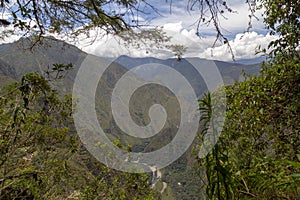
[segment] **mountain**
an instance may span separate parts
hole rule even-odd
[[[235,81],[240,81],[244,79],[243,72],[250,75],[255,75],[259,73],[260,69],[260,64],[252,64],[246,65],[248,64],[233,63],[214,60],[210,60],[198,58],[190,58],[182,59],[180,62],[175,59],[169,59],[163,60],[151,57],[143,58],[133,58],[126,56],[122,56],[114,60],[114,61],[122,65],[128,69],[132,69],[132,68],[146,64],[160,64],[165,65],[171,67],[185,76],[187,80],[188,80],[195,90],[199,97],[203,92],[207,92],[205,86],[203,79],[195,69],[193,65],[188,61],[194,60],[198,67],[208,67],[207,63],[211,64],[212,61],[217,67],[223,79],[224,84],[231,84]]]
[[[254,65],[259,64],[265,61],[266,61],[266,57],[262,56],[258,57],[249,59],[240,59],[235,61],[229,62],[232,63],[238,63],[246,65]]]
[[[191,63],[186,58],[179,61],[175,59],[169,59],[163,60],[151,57],[145,58],[133,58],[125,56],[121,56],[113,61],[107,70],[106,69],[98,84],[95,99],[97,116],[103,130],[111,140],[119,140],[126,145],[132,146],[132,151],[137,152],[149,152],[159,149],[169,143],[174,137],[180,124],[180,107],[176,98],[172,92],[165,87],[157,85],[148,85],[137,90],[132,96],[129,108],[132,120],[138,125],[145,126],[151,122],[148,115],[149,109],[153,104],[160,104],[165,108],[168,118],[162,130],[156,135],[152,137],[144,139],[136,138],[125,133],[118,127],[113,117],[111,109],[111,95],[119,79],[130,70],[141,65],[150,64],[166,65],[174,69],[180,73],[188,80],[198,96],[199,97],[208,90],[202,77],[197,72]],[[73,84],[77,73],[82,63],[88,55],[76,47],[50,37],[44,39],[42,43],[33,46],[30,39],[22,39],[14,43],[0,45],[0,82],[1,86],[15,80],[20,80],[24,74],[35,71],[44,74],[56,63],[61,64],[73,63],[73,68],[69,70],[64,79],[58,81],[54,83],[58,92],[62,94],[72,92]],[[192,170],[189,164],[193,162],[193,157],[190,150],[175,162],[163,170],[163,181],[169,184],[166,191],[171,191],[175,195],[177,199],[195,199],[199,198],[199,192],[201,188],[200,181],[193,175]],[[243,80],[243,71],[252,75],[257,74],[260,69],[259,64],[254,64],[248,65],[236,63],[231,63],[219,61],[213,61],[218,68],[225,84],[231,84],[235,81]],[[211,61],[199,58],[189,58],[195,61],[202,67],[209,67],[204,64]],[[172,82],[173,77],[165,77]],[[93,56],[91,56],[95,59],[106,59]],[[179,90],[183,88],[178,85]]]
[[[10,83],[8,82],[12,82],[12,81],[17,79],[17,75],[15,69],[8,64],[4,61],[0,59],[0,85],[4,85]]]
[[[52,65],[56,63],[61,64],[67,64],[72,63],[74,67],[68,73],[64,80],[59,84],[58,88],[64,92],[70,92],[76,72],[84,58],[85,58],[87,54],[83,52],[76,47],[63,42],[59,41],[52,37],[44,39],[41,44],[34,45],[33,41],[29,38],[23,38],[16,42],[12,43],[4,44],[0,45],[0,60],[7,64],[7,66],[1,63],[0,70],[2,71],[6,70],[6,76],[7,76],[16,80],[20,80],[23,75],[30,72],[36,71],[44,75],[46,71],[52,68]],[[9,70],[5,69],[9,68]]]
[[[43,40],[41,44],[37,44],[33,46],[32,40],[27,38],[23,38],[16,42],[0,45],[0,75],[11,79],[18,80],[25,74],[30,72],[37,71],[44,73],[56,63],[61,63],[66,64],[73,63],[73,68],[68,73],[64,81],[64,86],[69,88],[67,91],[64,87],[65,92],[69,92],[73,84],[73,81],[80,66],[84,59],[86,58],[87,54],[74,46],[58,40],[52,37],[48,37]],[[155,63],[170,66],[181,73],[193,84],[195,84],[195,88],[204,88],[199,82],[202,78],[196,72],[192,65],[185,59],[179,62],[175,59],[169,59],[163,60],[151,57],[143,58],[133,58],[126,56],[122,56],[114,60],[114,64],[121,64],[118,68],[123,67],[126,71],[140,65]],[[223,78],[225,84],[231,84],[235,81],[243,80],[242,73],[244,71],[248,74],[253,75],[258,73],[260,69],[260,59],[250,61],[259,63],[255,64],[247,64],[233,63],[214,60],[214,62],[217,66]],[[196,59],[199,64],[203,63],[208,60],[199,58],[189,58],[192,59]]]

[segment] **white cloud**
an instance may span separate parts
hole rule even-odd
[[[7,26],[0,26],[0,31],[1,35],[0,40],[0,44],[11,43],[12,43],[20,39],[21,37],[21,35],[19,34],[12,34],[10,33],[14,31],[14,27],[11,25]],[[7,37],[6,35],[7,32]]]
[[[197,37],[195,30],[188,30],[183,28],[182,22],[174,23],[165,24],[163,27],[168,36],[172,36],[171,44],[180,44],[187,47],[187,51],[184,55],[184,57],[197,57],[227,61],[232,61],[232,56],[226,44],[217,43],[213,49],[212,46],[216,38],[213,36],[202,38]],[[160,58],[168,58],[173,57],[173,53],[169,50],[165,49],[158,49],[142,48],[138,49],[133,46],[124,46],[112,36],[108,36],[101,39],[96,40],[92,45],[82,42],[76,45],[86,52],[99,56],[110,57],[117,57],[121,55],[126,55],[134,57],[143,57],[150,56]],[[230,44],[236,59],[248,59],[258,57],[255,53],[259,44],[262,48],[266,48],[269,42],[277,38],[277,36],[259,34],[255,31],[247,33],[239,33],[235,35],[234,39],[230,40],[229,43]]]
[[[213,26],[207,27],[205,26],[201,27],[201,32],[204,36],[200,39],[196,34],[195,25],[192,24],[196,22],[198,15],[198,11],[192,11],[188,12],[186,8],[187,2],[185,1],[173,0],[172,8],[172,13],[170,13],[170,7],[169,2],[163,2],[156,0],[151,0],[152,3],[163,15],[152,20],[150,24],[153,25],[162,26],[167,35],[172,36],[171,44],[181,44],[188,47],[185,57],[198,57],[228,61],[232,60],[231,54],[228,51],[228,46],[223,44],[218,43],[212,48],[213,43],[216,39],[214,35],[215,33]],[[253,32],[242,34],[247,28],[249,19],[248,16],[249,13],[248,6],[244,1],[237,0],[233,0],[227,3],[233,9],[239,13],[226,13],[227,20],[220,18],[222,27],[231,32],[223,32],[233,39],[229,41],[236,59],[256,58],[255,51],[259,44],[264,48],[272,40],[276,39],[276,36],[267,35],[262,31],[264,26],[262,20],[258,21],[254,20],[253,23],[254,28]],[[131,45],[127,46],[123,45],[114,37],[110,35],[100,37],[91,44],[91,39],[85,39],[87,35],[81,35],[75,43],[69,37],[55,36],[58,38],[73,44],[74,44],[84,51],[98,56],[113,57],[117,57],[121,55],[126,55],[134,57],[144,57],[151,56],[161,58],[173,57],[173,53],[169,50],[163,49],[151,49],[146,47],[138,49]],[[4,41],[0,39],[0,43],[6,43],[16,41],[20,36],[13,35]],[[148,22],[146,16],[142,15],[137,18],[131,18],[139,21]],[[96,37],[97,31],[90,31],[91,38]],[[0,31],[3,31],[3,27],[0,27]],[[262,13],[257,13],[258,16]],[[213,57],[211,56],[213,52]]]
[[[249,32],[251,33],[239,34],[236,35],[234,40],[229,41],[229,43],[233,51],[233,53],[235,57],[235,59],[248,59],[257,57],[260,55],[255,55],[255,53],[259,45],[263,48],[267,48],[268,44],[273,40],[277,39],[279,37],[275,36],[259,34],[255,32]],[[203,53],[199,53],[199,57],[204,57],[204,58],[228,61],[232,60],[231,54],[229,52],[228,46],[225,44],[220,46],[206,49]]]
[[[193,11],[187,11],[188,0],[173,0],[171,8],[172,12],[170,14],[170,1],[158,2],[158,0],[149,0],[150,4],[155,5],[160,5],[156,7],[163,16],[157,16],[150,22],[154,25],[161,26],[162,24],[175,23],[173,22],[183,21],[182,26],[188,30],[197,28],[197,21],[199,17],[199,12],[196,7]],[[227,2],[228,6],[234,11],[237,12],[230,13],[226,11],[224,14],[224,19],[221,15],[219,18],[223,33],[228,36],[238,34],[246,31],[248,27],[249,17],[250,12],[248,5],[245,1],[236,0],[232,0]],[[262,11],[257,11],[255,15],[259,18],[259,22],[255,19],[252,20],[253,29],[251,30],[258,32],[264,32],[265,34],[264,26],[261,14],[262,14]],[[203,24],[200,28],[200,33],[203,35],[210,35],[215,34],[215,29],[212,23],[208,26]]]
[[[12,23],[6,26],[0,26],[0,44],[11,43],[12,43],[18,40],[23,36],[25,35],[26,37],[27,31],[25,30],[23,30],[18,27],[14,27],[16,26]],[[26,23],[26,25],[30,26],[30,30],[32,31],[39,30],[37,27],[35,29],[36,22],[33,18],[33,20],[29,19],[26,19],[21,21]],[[13,18],[11,14],[7,12],[3,12],[1,15],[0,19],[4,19],[10,21],[9,19]],[[13,1],[9,3],[13,3],[15,1]]]
[[[196,34],[196,27],[195,23],[198,18],[198,10],[188,12],[186,7],[187,1],[172,0],[171,14],[169,1],[163,2],[156,0],[150,0],[150,4],[157,8],[162,15],[162,16],[155,15],[154,13],[150,14],[150,18],[153,17],[150,24],[156,26],[162,26],[167,35],[172,36],[171,44],[181,44],[189,48],[185,54],[186,57],[198,57],[228,61],[232,60],[232,56],[228,50],[228,46],[218,42],[213,49],[212,46],[215,40],[215,31],[213,26],[201,26],[201,39]],[[276,38],[275,36],[266,35],[266,30],[264,30],[264,25],[261,18],[262,11],[256,13],[256,16],[260,17],[259,21],[253,19],[253,28],[251,33],[245,33],[248,27],[249,17],[250,12],[248,6],[244,1],[236,0],[228,1],[228,6],[238,13],[225,13],[226,19],[220,18],[220,22],[223,29],[223,33],[230,39],[230,43],[236,59],[256,58],[255,52],[258,45],[261,45],[264,49],[270,41]],[[173,53],[169,50],[143,48],[145,49],[137,49],[132,46],[123,46],[112,37],[108,36],[103,39],[96,40],[92,45],[87,45],[82,42],[78,44],[81,49],[89,53],[100,56],[116,57],[122,55],[126,55],[134,57],[141,57],[150,56],[162,58],[172,57]],[[147,21],[149,16],[145,15],[142,15],[142,21]]]

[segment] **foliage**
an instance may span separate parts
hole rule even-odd
[[[187,49],[188,48],[182,45],[168,45],[170,46],[166,46],[174,53],[174,57],[175,56],[177,61],[181,61],[182,59],[183,54],[186,52]]]
[[[290,54],[295,52],[295,49],[299,46],[300,30],[300,22],[299,18],[300,14],[300,6],[298,0],[285,1],[283,0],[247,0],[245,2],[248,6],[249,14],[248,12],[249,19],[247,31],[249,31],[252,27],[252,19],[259,20],[255,13],[258,11],[263,11],[263,20],[269,33],[273,35],[278,34],[280,38],[270,43],[268,48],[273,48],[271,54],[279,54],[286,53]],[[201,35],[200,31],[202,25],[208,25],[212,24],[217,35],[216,39],[213,46],[215,46],[216,42],[219,40],[228,45],[228,47],[234,60],[234,55],[233,53],[227,37],[223,32],[226,32],[222,29],[222,25],[220,22],[220,18],[226,19],[225,13],[234,13],[239,12],[232,9],[230,5],[231,1],[197,0],[189,0],[187,7],[190,10],[199,9],[199,17],[197,23],[197,35]]]
[[[300,22],[299,18],[300,14],[300,6],[298,1],[296,0],[285,1],[281,0],[260,0],[262,5],[265,10],[265,14],[264,21],[268,27],[266,27],[272,35],[278,33],[281,37],[277,40],[270,43],[269,46],[275,48],[272,53],[277,54],[287,53],[291,55],[299,45],[300,31]]]
[[[226,145],[224,141],[220,140],[215,146],[210,154],[206,156],[202,161],[201,159],[200,165],[205,166],[204,170],[205,174],[203,182],[204,182],[204,185],[207,185],[206,190],[206,197],[213,200],[215,196],[218,199],[224,199],[225,196],[227,200],[228,199],[232,199],[234,195],[232,187],[232,182],[229,169],[227,165],[228,157],[226,154]],[[217,94],[212,95],[209,93],[204,96],[204,98],[199,101],[199,108],[201,112],[201,116],[200,120],[202,128],[199,137],[200,141],[203,141],[206,133],[207,135],[210,130],[213,137],[217,135],[217,130],[216,126],[212,125],[211,122],[213,109],[212,102],[213,102],[212,98],[219,98]],[[200,147],[205,149],[205,143]],[[213,138],[215,140],[217,139]]]
[[[132,174],[124,172],[119,172],[115,170],[109,168],[105,166],[102,166],[100,172],[96,178],[92,181],[86,185],[84,190],[82,194],[82,199],[96,199],[103,200],[107,199],[118,200],[125,200],[129,199],[138,200],[138,199],[143,200],[153,200],[159,198],[159,194],[149,188],[150,183],[149,182],[149,176],[146,174]]]
[[[41,34],[45,34],[46,32],[61,33],[61,32],[73,30],[79,27],[84,27],[76,31],[79,32],[83,29],[89,30],[94,27],[99,27],[110,33],[117,33],[130,27],[128,23],[124,21],[123,17],[124,13],[116,13],[116,10],[107,11],[103,7],[108,3],[96,0],[86,1],[52,1],[44,0],[40,1],[34,0],[27,1],[19,0],[15,2],[11,1],[2,1],[2,8],[12,16],[6,21],[23,30],[28,31],[32,29],[37,31]],[[127,1],[114,1],[109,4],[114,4],[132,9],[136,1],[132,0]]]
[[[71,131],[73,128],[71,117],[71,99],[68,95],[60,99],[56,92],[52,88],[48,80],[34,72],[24,76],[20,82],[16,82],[0,89],[0,186],[0,199],[65,199],[72,198],[78,199],[92,196],[99,199],[154,199],[155,192],[150,189],[149,176],[140,174],[129,174],[113,171],[97,163],[85,150],[76,135]],[[70,68],[70,65],[55,64],[53,69],[47,73],[48,77],[61,78],[61,73]]]
[[[262,65],[263,69],[259,77],[248,77],[246,81],[226,87],[228,104],[226,116],[226,122],[220,139],[210,155],[200,161],[206,172],[206,192],[209,199],[297,199],[300,193],[299,164],[297,158],[299,154],[300,138],[300,121],[299,117],[300,105],[300,61],[299,54],[296,50],[299,45],[299,14],[299,5],[297,1],[263,0],[251,2],[254,10],[265,8],[264,22],[272,34],[279,34],[280,38],[270,43],[268,48],[273,48],[269,56],[269,62]],[[200,102],[200,105],[205,112],[208,120],[210,111],[209,97]],[[203,134],[208,130],[204,122]]]
[[[21,197],[33,196],[41,198],[46,198],[55,189],[58,194],[68,188],[58,187],[58,184],[62,184],[66,181],[67,175],[67,163],[72,154],[77,148],[77,144],[73,135],[68,135],[69,129],[66,125],[71,113],[71,98],[67,96],[64,99],[60,100],[48,84],[46,79],[35,73],[30,73],[23,77],[21,81],[8,86],[6,90],[1,91],[0,124],[1,148],[0,164],[1,184],[0,197],[10,199],[16,197]]]
[[[221,0],[222,1],[208,0],[188,0],[187,8],[192,11],[193,10],[198,9],[199,11],[199,15],[198,19],[196,23],[197,27],[197,31],[196,33],[200,38],[201,34],[201,26],[206,25],[204,26],[208,26],[212,24],[215,30],[216,34],[216,38],[213,45],[214,48],[218,40],[222,42],[227,45],[231,54],[233,59],[234,59],[234,55],[230,45],[228,39],[224,33],[223,32],[220,22],[220,18],[226,19],[227,18],[223,15],[227,12],[230,13],[235,13],[238,11],[233,10],[230,5],[230,2]]]
[[[42,40],[46,35],[53,34],[65,35],[69,38],[72,37],[77,40],[76,36],[92,37],[92,43],[97,37],[109,34],[115,36],[119,36],[126,44],[128,37],[131,42],[134,38],[145,43],[158,44],[157,41],[163,42],[168,39],[159,28],[154,28],[140,29],[146,24],[140,24],[138,17],[138,13],[147,13],[139,8],[154,10],[156,9],[145,1],[127,0],[115,0],[111,1],[95,0],[66,1],[64,0],[53,1],[49,0],[19,0],[15,1],[7,0],[1,0],[0,11],[5,13],[5,17],[1,17],[0,21],[0,25],[5,27],[0,37],[4,38],[13,35],[34,36],[34,45]]]
[[[228,102],[227,119],[222,136],[210,155],[201,161],[206,173],[205,179],[207,196],[211,199],[247,199],[251,198],[262,199],[295,199],[299,192],[299,159],[299,115],[300,73],[299,56],[295,51],[299,44],[299,5],[297,1],[261,0],[248,2],[252,18],[256,9],[265,9],[264,22],[272,34],[280,34],[280,38],[269,44],[275,49],[271,52],[272,60],[265,67],[260,77],[250,77],[247,81],[226,87]],[[21,81],[12,85],[1,91],[0,108],[0,185],[0,197],[4,199],[19,198],[39,199],[66,198],[71,195],[88,199],[92,198],[111,199],[153,199],[155,195],[149,188],[147,175],[129,174],[114,171],[103,166],[98,166],[99,172],[94,167],[89,167],[91,159],[88,155],[88,165],[81,155],[80,143],[70,131],[72,127],[70,117],[70,96],[60,100],[55,91],[53,91],[47,80],[34,72],[23,77]],[[119,1],[51,1],[41,0],[18,1],[1,0],[2,11],[9,13],[9,18],[0,20],[3,26],[12,25],[24,34],[37,35],[38,40],[48,33],[71,33],[75,36],[100,27],[107,34],[118,35],[130,43],[145,36],[155,42],[159,43],[169,40],[161,32],[154,30],[136,32],[132,30],[140,25],[127,16],[133,10],[137,11],[135,0]],[[214,1],[190,0],[188,6],[189,10],[199,6],[200,13],[198,28],[200,24],[213,24],[217,32],[217,38],[228,44],[228,39],[221,33],[219,18],[225,11],[234,12],[225,1]],[[200,102],[203,114],[202,121],[204,125],[203,133],[208,130],[211,111],[210,96]],[[174,51],[180,60],[185,49],[178,46]],[[116,11],[116,5],[126,9],[124,13]],[[56,65],[57,70],[64,66]],[[113,9],[108,9],[111,4]]]
[[[207,194],[210,199],[247,199],[251,198],[266,199],[295,199],[300,191],[299,184],[300,186],[299,178],[290,175],[299,173],[299,169],[295,164],[299,153],[300,139],[300,120],[298,114],[300,110],[300,61],[298,56],[293,59],[282,64],[276,63],[271,63],[259,77],[250,77],[247,81],[240,83],[236,83],[231,86],[227,86],[228,109],[226,115],[226,122],[221,138],[211,154],[201,163],[205,166],[207,177]]]

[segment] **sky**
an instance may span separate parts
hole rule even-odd
[[[216,33],[213,26],[204,25],[200,27],[200,37],[196,35],[196,23],[200,12],[196,9],[192,11],[187,9],[189,0],[148,0],[147,2],[157,10],[155,11],[149,6],[142,3],[139,4],[139,9],[145,12],[134,13],[135,15],[127,20],[138,20],[140,24],[144,24],[150,27],[162,27],[162,29],[167,35],[172,37],[171,41],[167,44],[177,44],[185,46],[187,50],[182,57],[198,57],[217,60],[228,61],[232,61],[232,55],[229,50],[227,44],[223,44],[218,41],[213,48],[213,44],[216,38]],[[258,57],[255,53],[259,45],[263,48],[267,47],[268,43],[278,37],[267,35],[267,31],[264,27],[263,20],[261,16],[262,12],[257,12],[256,15],[260,20],[252,20],[252,29],[247,32],[250,11],[245,1],[237,0],[228,0],[227,5],[234,11],[233,13],[225,12],[224,18],[220,17],[220,24],[224,35],[229,39],[229,43],[231,47],[236,60],[243,59],[250,59]],[[65,37],[57,36],[56,37],[75,45],[85,52],[99,56],[110,57],[117,57],[121,55],[125,55],[133,57],[145,57],[149,56],[163,59],[167,58],[174,57],[174,53],[169,49],[161,49],[146,47],[136,48],[135,46],[125,45],[112,35],[107,35],[103,37],[99,37],[91,43],[91,39],[86,39],[86,35],[81,35],[76,42]],[[14,36],[1,42],[10,42],[17,39],[17,36]],[[113,8],[120,12],[124,12],[124,8]],[[90,33],[91,36],[95,35],[96,31]]]
[[[227,45],[219,42],[213,47],[213,44],[216,38],[216,33],[212,25],[208,26],[204,25],[200,27],[200,38],[196,34],[196,24],[199,14],[197,10],[189,11],[187,9],[188,0],[172,0],[172,5],[170,6],[171,0],[152,0],[147,1],[156,8],[158,12],[155,12],[148,7],[139,6],[144,10],[146,14],[139,14],[139,16],[134,18],[139,20],[140,23],[144,23],[153,26],[163,27],[168,36],[172,36],[170,44],[179,44],[187,47],[187,51],[184,53],[184,57],[198,57],[226,61],[232,61],[232,55],[229,50]],[[252,19],[252,29],[246,33],[248,26],[250,12],[248,6],[245,1],[237,0],[231,0],[226,3],[235,12],[231,13],[224,13],[225,18],[220,18],[220,22],[223,32],[229,40],[234,56],[236,60],[243,59],[251,59],[260,56],[255,54],[259,46],[266,48],[269,42],[277,38],[277,36],[268,35],[262,18],[262,11],[256,13],[258,20]],[[144,57],[148,56],[165,59],[166,58],[174,57],[174,53],[169,50],[165,50],[145,47],[138,49],[133,46],[127,46],[120,44],[120,42],[111,36],[107,36],[97,40],[91,44],[84,39],[76,45],[84,51],[99,56],[117,57],[121,55],[125,55],[135,57]]]

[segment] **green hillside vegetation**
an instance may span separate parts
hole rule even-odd
[[[180,199],[200,199],[204,196],[221,199],[262,198],[262,199],[283,198],[294,199],[299,193],[299,171],[297,155],[299,151],[299,91],[299,61],[297,55],[287,60],[285,56],[264,64],[262,73],[258,76],[246,76],[244,82],[237,82],[230,86],[226,86],[228,105],[226,124],[220,141],[212,154],[205,159],[200,161],[201,165],[195,165],[195,160],[191,151],[186,152],[181,158],[163,170],[163,181],[169,184],[162,195],[159,189],[154,190],[150,189],[150,175],[132,175],[111,170],[98,163],[84,148],[74,134],[70,110],[70,97],[62,98],[64,91],[70,91],[78,67],[85,54],[76,48],[64,46],[62,42],[56,41],[60,47],[50,46],[45,53],[24,51],[22,55],[13,56],[15,47],[11,44],[2,49],[1,59],[6,60],[1,62],[1,73],[3,84],[19,80],[19,82],[1,89],[1,120],[2,132],[9,134],[15,131],[21,131],[22,138],[14,140],[10,137],[3,135],[2,143],[3,147],[9,143],[11,149],[3,152],[3,158],[13,155],[14,159],[5,161],[1,168],[3,174],[1,195],[5,198],[11,198],[16,197],[61,199],[70,198],[85,198],[116,199],[116,195],[123,195],[122,199],[134,198],[126,195],[129,191],[139,199],[147,198]],[[130,111],[136,123],[143,125],[149,122],[147,112],[149,107],[154,102],[163,104],[172,117],[166,125],[166,129],[150,140],[139,140],[122,133],[113,122],[110,106],[109,97],[115,82],[128,70],[120,65],[114,64],[103,76],[99,83],[96,98],[96,107],[99,118],[111,140],[118,140],[126,146],[131,146],[131,150],[145,152],[160,148],[171,140],[176,132],[176,122],[179,110],[174,108],[177,104],[176,98],[162,87],[146,87],[134,94],[135,98],[132,98]],[[56,60],[65,64],[57,64],[53,66],[65,68],[70,61],[76,63],[69,69],[60,73],[66,77],[61,79],[48,81],[35,73],[24,76],[8,63],[20,64],[25,55],[36,62],[24,61],[24,72],[37,71],[49,78],[57,77],[50,61],[53,53],[60,50],[65,56],[65,60]],[[224,78],[231,73],[229,69],[233,69],[235,77],[229,77],[233,80],[239,78],[241,70],[237,67],[227,68],[227,73],[225,63],[219,62],[219,68],[224,71]],[[47,136],[47,140],[39,139],[37,146],[35,137],[29,140],[25,139],[41,132],[42,129]],[[53,105],[46,107],[54,113],[46,119],[43,114],[45,107],[44,102],[53,101]],[[30,86],[29,95],[21,91],[23,84],[27,85],[34,84],[40,85],[32,92],[34,87]],[[44,64],[42,69],[31,67],[41,60]],[[15,129],[14,120],[19,120],[19,130]],[[6,132],[9,121],[14,128]],[[42,125],[37,123],[40,119],[47,121]],[[31,162],[33,158],[39,160],[39,164]],[[137,101],[143,97],[148,100],[143,102]],[[135,184],[142,186],[137,191]],[[51,106],[57,107],[57,114]],[[59,86],[63,87],[63,91],[59,91]],[[34,48],[43,49],[40,45]],[[78,60],[76,55],[83,56]],[[50,172],[45,176],[44,171]],[[51,73],[48,77],[47,70]],[[60,117],[62,110],[64,115]],[[15,58],[21,56],[20,60]],[[249,66],[249,70],[254,69]],[[46,163],[49,168],[45,168]]]
[[[56,40],[45,38],[43,44],[36,45],[32,51],[26,47],[27,38],[12,44],[2,45],[0,56],[5,62],[0,68],[3,73],[4,77],[1,81],[4,83],[11,83],[17,80],[23,81],[23,73],[27,73],[31,71],[35,71],[39,74],[44,74],[39,78],[45,77],[50,79],[47,87],[51,87],[51,91],[56,94],[57,98],[61,97],[70,92],[73,83],[74,77],[85,54],[78,49],[72,46]],[[98,85],[98,90],[96,94],[96,110],[102,125],[108,136],[113,141],[121,141],[124,146],[130,146],[133,151],[151,151],[159,148],[170,141],[176,132],[176,122],[178,122],[178,103],[175,97],[169,91],[162,87],[147,87],[140,90],[134,94],[135,98],[131,101],[131,112],[134,120],[139,124],[143,125],[149,122],[148,115],[148,107],[154,102],[163,104],[171,117],[166,124],[165,129],[159,134],[153,138],[143,140],[139,140],[122,133],[114,123],[110,107],[110,95],[116,81],[128,70],[117,64],[112,64],[110,68],[104,74]],[[76,155],[74,163],[80,162],[79,166],[75,166],[76,169],[80,168],[79,172],[74,172],[75,174],[80,173],[83,179],[90,173],[97,170],[96,174],[100,173],[102,166],[96,166],[89,162],[97,162],[88,153],[84,151],[83,157]],[[68,122],[63,122],[65,126],[69,129],[68,133],[75,134],[75,132],[72,121]],[[97,196],[98,186],[94,186],[92,195]],[[84,182],[78,181],[78,185],[88,185],[88,181]],[[63,59],[56,59],[58,51],[63,57]],[[54,67],[58,70],[63,70],[57,77]],[[142,97],[146,97],[147,101],[139,102]],[[53,80],[53,78],[58,77],[63,75],[63,78]],[[64,62],[65,64],[52,64],[56,62]],[[19,70],[20,63],[23,63],[23,68]],[[73,62],[71,69],[67,63]],[[51,199],[59,195],[53,193]],[[11,92],[2,89],[4,94]],[[80,188],[76,192],[77,196],[80,194]],[[150,182],[147,182],[150,192]],[[110,183],[106,185],[108,191]],[[67,65],[69,70],[64,70]],[[82,164],[82,159],[86,161]],[[85,166],[81,170],[80,166]],[[45,195],[43,198],[49,197]],[[67,196],[67,193],[62,194]]]
[[[300,58],[299,49],[300,12],[298,1],[261,1],[266,10],[264,21],[272,34],[278,33],[281,37],[269,44],[271,51],[268,55],[269,61],[263,64],[263,69],[259,77],[249,77],[243,82],[237,82],[231,86],[226,86],[227,100],[227,109],[225,125],[219,140],[209,156],[199,160],[199,165],[206,174],[203,178],[207,199],[300,199],[300,119],[299,115],[300,109]],[[203,129],[204,134],[208,130],[208,121],[211,117],[212,111],[211,103],[213,98],[218,98],[218,94],[207,94],[200,102],[200,108],[203,114],[202,123],[207,124]],[[203,134],[198,139],[203,140]],[[266,53],[265,48],[261,52]]]
[[[71,105],[71,99],[69,96],[61,97],[51,87],[46,79],[36,73],[31,73],[24,76],[20,82],[16,82],[1,88],[0,109],[1,116],[0,117],[0,182],[1,186],[0,191],[0,199],[7,199],[115,199],[157,199],[155,191],[149,189],[150,182],[148,174],[129,174],[116,171],[108,168],[98,163],[84,148],[77,136],[72,130]]]
[[[239,83],[226,87],[228,105],[226,116],[226,123],[221,137],[211,155],[200,161],[206,172],[205,182],[207,195],[211,199],[292,199],[299,198],[300,190],[299,166],[300,162],[300,119],[299,115],[300,109],[300,61],[298,56],[290,60],[284,59],[284,63],[273,61],[264,65],[265,69],[259,77],[248,77],[247,81]],[[209,107],[208,97],[200,102],[203,109]],[[209,115],[211,110],[204,110]]]
[[[103,75],[98,84],[96,95],[96,109],[99,122],[109,138],[113,141],[120,141],[125,147],[129,146],[132,151],[139,152],[148,152],[156,150],[170,142],[176,133],[179,122],[180,112],[177,99],[170,91],[163,87],[158,87],[154,85],[150,85],[137,90],[132,97],[130,103],[130,110],[133,119],[137,124],[144,125],[149,123],[148,111],[150,106],[156,103],[162,104],[168,113],[168,118],[164,128],[161,132],[152,138],[140,139],[132,137],[122,132],[115,123],[112,116],[110,98],[112,92],[117,80],[128,71],[127,66],[134,66],[143,64],[150,62],[162,63],[173,67],[188,76],[196,90],[201,92],[205,91],[205,85],[202,80],[198,80],[193,76],[194,72],[192,67],[183,59],[180,63],[174,59],[163,60],[150,58],[141,59],[137,59],[126,57],[121,57],[122,63],[126,63],[125,67],[115,62],[109,68]],[[75,47],[53,38],[44,38],[43,43],[36,45],[30,50],[30,40],[25,38],[13,43],[0,46],[0,58],[4,61],[1,63],[0,69],[4,77],[1,81],[5,83],[17,80],[21,80],[23,75],[30,72],[35,71],[44,76],[50,78],[57,77],[55,71],[53,71],[53,64],[57,67],[68,66],[68,63],[72,63],[72,67],[67,70],[60,73],[64,78],[54,80],[50,80],[50,86],[62,96],[71,92],[74,79],[78,69],[86,54]],[[176,198],[182,198],[187,199],[194,198],[198,198],[202,186],[198,183],[202,180],[196,176],[190,166],[195,160],[190,150],[177,161],[168,167],[163,172],[163,178],[168,184],[168,191],[173,191]],[[258,72],[258,65],[252,66],[247,66],[222,62],[216,62],[224,78],[228,77],[229,83],[239,79],[243,69],[252,69],[254,74]],[[67,126],[75,133],[72,123]],[[182,186],[178,186],[178,182],[182,182]],[[144,98],[144,102],[139,100]]]
[[[162,178],[152,190],[150,174],[133,174],[116,171],[101,164],[90,155],[76,135],[72,120],[72,98],[67,95],[71,90],[76,71],[86,55],[77,48],[51,38],[42,40],[44,45],[32,46],[31,51],[19,49],[28,46],[28,40],[23,38],[18,43],[0,45],[0,199],[96,199],[119,200],[136,199],[146,200],[167,199],[230,199],[281,199],[296,200],[300,199],[300,60],[299,52],[300,20],[300,5],[298,0],[262,0],[248,2],[251,14],[250,19],[255,17],[254,11],[263,8],[265,25],[269,32],[281,36],[276,40],[271,42],[269,46],[268,61],[262,65],[262,71],[259,76],[246,76],[244,82],[236,82],[232,85],[225,86],[227,97],[226,121],[220,138],[211,153],[200,160],[190,150],[171,165],[162,170]],[[47,33],[71,33],[76,36],[80,32],[87,33],[94,28],[100,28],[108,33],[121,36],[125,30],[131,31],[135,24],[127,24],[124,16],[105,10],[106,1],[41,1],[46,4],[36,4],[37,0],[31,0],[27,2],[21,1],[9,10],[12,18],[0,20],[1,25],[13,24],[16,29],[28,32],[27,35],[35,35],[39,42]],[[154,102],[164,102],[171,116],[169,126],[151,141],[138,141],[123,134],[113,122],[108,99],[116,80],[129,69],[114,62],[112,67],[99,83],[97,112],[107,131],[120,148],[139,151],[151,151],[160,147],[170,140],[176,132],[176,115],[179,111],[171,108],[177,105],[175,98],[167,91],[159,87],[154,94],[151,87],[146,89],[147,96],[145,102],[131,101],[137,108],[130,111],[138,124],[148,123],[147,108]],[[211,21],[216,29],[218,38],[223,42],[229,44],[228,39],[221,33],[218,17],[227,11],[232,12],[225,1],[200,1],[200,7],[200,21]],[[193,149],[198,153],[204,135],[210,126],[215,134],[218,130],[209,124],[213,109],[211,101],[219,98],[217,93],[207,94],[198,102],[202,114],[201,121],[202,129]],[[228,75],[238,69],[234,67],[223,71],[225,79],[230,83],[240,78],[240,73],[234,73],[234,78]],[[166,39],[151,29],[146,38],[159,44]],[[109,1],[134,10],[136,1]],[[143,38],[143,33],[123,36],[133,43],[135,38]],[[0,2],[1,11],[12,2],[8,0]],[[37,24],[34,31],[28,23],[35,17]],[[254,67],[248,66],[248,72],[256,73]],[[160,194],[163,184],[167,182],[167,188]],[[137,92],[135,95],[140,99],[145,94]],[[78,30],[76,24],[85,25]],[[4,31],[1,38],[10,33]],[[164,95],[154,96],[158,91]],[[199,80],[193,79],[195,86]],[[264,48],[261,53],[267,53]],[[204,15],[208,10],[210,14]]]

